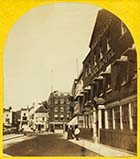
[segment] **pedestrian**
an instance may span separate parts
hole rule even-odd
[[[74,133],[76,140],[79,140],[80,130],[78,127],[78,124],[77,126],[76,124]]]
[[[41,124],[38,124],[38,130],[40,134],[41,131]]]
[[[73,139],[74,137],[74,131],[72,125],[69,125],[67,132],[68,132],[67,135],[67,139]]]

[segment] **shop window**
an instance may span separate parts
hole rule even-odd
[[[115,125],[115,129],[120,129],[120,107],[118,106],[114,108],[114,113]]]
[[[125,130],[129,129],[129,103],[122,106],[122,117],[123,129]]]
[[[107,111],[108,119],[108,123],[109,129],[113,129],[113,120],[112,109],[108,109]]]
[[[137,130],[137,100],[133,100],[135,101],[131,102],[131,106],[132,118],[133,126],[133,130]]]

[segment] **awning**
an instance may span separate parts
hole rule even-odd
[[[78,117],[77,116],[75,117],[70,121],[66,124],[68,125],[78,125]]]

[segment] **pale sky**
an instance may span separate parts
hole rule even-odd
[[[53,86],[53,90],[57,90],[70,92],[72,87],[73,80],[77,77],[76,60],[78,58],[78,66],[79,74],[82,67],[82,62],[88,53],[89,51],[89,44],[90,40],[97,14],[97,10],[101,9],[91,5],[79,3],[56,3],[35,8],[31,10],[18,20],[9,33],[5,49],[4,60],[4,104],[6,108],[12,106],[14,110],[20,109],[22,107],[32,106],[32,102],[40,102],[47,99],[51,91],[51,86]]]

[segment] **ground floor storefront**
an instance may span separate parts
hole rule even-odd
[[[98,105],[96,105],[96,109],[94,106],[90,108],[90,107],[82,114],[77,117],[78,123],[78,125],[81,131],[81,135],[80,133],[81,138],[87,139],[93,141],[93,142],[97,142],[111,146],[123,149],[134,152],[136,152],[137,146],[137,97],[136,95],[132,95],[125,98],[118,100],[106,103],[98,103]]]

